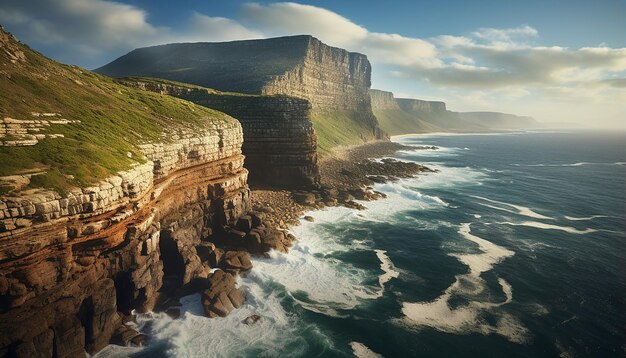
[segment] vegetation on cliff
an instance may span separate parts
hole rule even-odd
[[[181,129],[194,129],[205,127],[216,121],[233,120],[225,114],[175,98],[129,88],[107,77],[74,66],[64,65],[49,59],[16,40],[10,33],[0,30],[0,99],[0,117],[26,121],[39,120],[38,114],[58,114],[58,118],[77,122],[61,125],[53,124],[38,132],[60,134],[64,137],[42,139],[36,145],[22,146],[0,146],[0,176],[36,173],[31,177],[30,186],[55,188],[60,191],[71,186],[82,186],[94,183],[116,172],[127,169],[135,163],[144,161],[137,144],[153,141],[167,142],[169,134]]]
[[[312,104],[312,121],[317,134],[319,153],[325,155],[332,147],[359,144],[372,140],[385,139],[386,135],[381,131],[371,108],[368,91],[370,86],[371,66],[366,56],[326,45],[312,36],[305,35],[267,39],[212,43],[191,43],[171,44],[137,49],[94,71],[114,77],[145,76],[185,82],[218,90],[260,95],[285,95],[305,99]]]

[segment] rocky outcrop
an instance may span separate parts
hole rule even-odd
[[[245,166],[250,170],[250,181],[253,185],[283,188],[292,188],[313,187],[319,184],[319,173],[316,148],[317,143],[310,116],[311,104],[306,100],[283,95],[264,96],[223,93],[201,88],[178,86],[172,84],[135,80],[123,80],[127,85],[164,94],[172,95],[228,114],[240,120],[243,129],[244,141],[242,149],[246,159]]]
[[[173,44],[137,49],[100,68],[96,72],[115,77],[141,76],[163,78],[219,90],[261,95],[285,95],[306,99],[311,103],[313,111],[322,113],[313,120],[323,122],[332,120],[328,112],[342,111],[354,124],[354,134],[346,133],[362,141],[388,138],[381,129],[372,111],[369,93],[371,73],[371,66],[366,56],[326,45],[314,37],[305,35],[258,40],[251,40],[220,43],[197,43]],[[366,129],[356,134],[356,129]]]
[[[188,284],[197,278],[207,277],[211,266],[207,257],[201,257],[203,242],[237,224],[238,218],[249,211],[248,171],[243,167],[244,158],[241,153],[242,129],[238,122],[232,119],[217,121],[208,128],[195,133],[180,133],[175,140],[141,146],[147,161],[91,187],[73,190],[64,197],[49,190],[28,190],[14,196],[0,198],[0,355],[70,357],[84,355],[84,351],[95,352],[107,344],[122,322],[122,315],[129,313],[131,309],[148,310],[156,305],[162,293]]]
[[[245,300],[245,295],[241,290],[235,287],[235,280],[233,275],[220,270],[218,270],[207,279],[209,288],[203,291],[201,302],[204,308],[206,315],[211,318],[227,316],[233,310],[240,307]]]

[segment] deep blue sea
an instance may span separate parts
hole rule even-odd
[[[389,196],[383,200],[363,203],[369,208],[365,212],[336,207],[310,213],[315,219],[292,229],[299,240],[289,254],[273,253],[270,259],[255,259],[253,273],[238,282],[248,295],[246,305],[228,317],[211,320],[203,317],[198,295],[185,297],[183,318],[174,320],[163,314],[141,315],[138,328],[154,337],[145,348],[108,348],[99,356],[180,357],[233,356],[396,357],[626,357],[626,133],[566,133],[540,132],[484,135],[437,135],[406,137],[397,140],[410,146],[435,145],[439,150],[408,150],[397,153],[395,159],[422,163],[440,171],[375,187]],[[262,315],[262,321],[250,327],[241,323],[250,314]]]

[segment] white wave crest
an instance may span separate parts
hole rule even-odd
[[[586,234],[596,232],[597,230],[589,228],[583,229],[582,230],[571,227],[568,227],[531,221],[527,221],[518,223],[508,222],[501,222],[497,224],[503,224],[515,226],[524,226],[537,228],[541,229],[552,230],[556,230],[566,232],[572,234]]]
[[[401,322],[410,327],[430,327],[440,331],[461,334],[465,334],[475,332],[485,334],[498,333],[513,342],[521,343],[526,340],[528,332],[518,320],[508,314],[493,309],[512,302],[513,292],[511,285],[502,278],[498,278],[498,282],[506,298],[503,302],[495,303],[479,299],[488,287],[481,274],[490,270],[497,264],[503,260],[514,255],[514,252],[471,234],[469,222],[460,227],[459,232],[464,238],[478,245],[480,253],[469,254],[451,254],[469,267],[469,273],[457,275],[454,283],[445,290],[443,294],[431,302],[403,303],[402,311],[406,318]],[[458,296],[469,298],[467,304],[452,308],[449,303],[450,299]],[[488,311],[497,317],[496,325],[492,325],[481,319],[481,315]]]
[[[593,216],[585,217],[578,217],[564,216],[567,220],[574,221],[585,221],[592,220],[598,218],[607,218],[611,216],[603,215],[591,215]]]
[[[575,167],[595,165],[613,165],[622,166],[626,165],[626,162],[579,162],[575,163],[569,163],[553,164],[549,163],[545,164],[544,163],[534,164],[513,164],[514,166],[531,167]]]
[[[222,357],[259,355],[304,355],[308,348],[308,343],[302,336],[302,332],[307,332],[326,342],[331,342],[316,326],[302,322],[298,317],[285,311],[281,304],[281,299],[276,292],[271,290],[265,291],[265,282],[253,272],[245,279],[238,278],[238,285],[244,290],[246,297],[244,305],[224,318],[207,318],[200,303],[200,294],[195,294],[181,298],[181,318],[173,319],[164,313],[154,313],[138,314],[137,321],[139,330],[151,334],[151,341],[148,346],[139,348],[108,346],[95,357],[124,357],[143,351],[149,353],[152,348],[168,356],[179,357]],[[251,326],[243,323],[246,318],[254,314],[261,316],[261,320]],[[284,351],[287,346],[291,347],[289,352]]]
[[[496,204],[501,205],[501,206],[485,204],[487,203],[477,202],[477,204],[499,210],[533,218],[538,219],[551,220],[555,219],[538,213],[525,206],[518,205],[502,202],[479,196],[471,196],[481,200]],[[502,206],[507,206],[516,210],[514,211],[508,208],[500,207]]]

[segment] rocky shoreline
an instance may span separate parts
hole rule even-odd
[[[398,180],[434,170],[415,163],[398,161],[390,158],[380,159],[403,149],[416,149],[395,143],[379,141],[339,150],[321,160],[322,183],[320,187],[305,191],[297,191],[258,189],[251,190],[251,211],[237,221],[236,225],[221,235],[212,235],[212,241],[203,242],[202,255],[213,269],[206,279],[199,279],[184,287],[162,296],[162,300],[155,310],[164,311],[176,319],[180,314],[180,297],[196,292],[201,292],[201,300],[207,317],[224,317],[245,303],[245,296],[242,290],[236,287],[236,275],[245,276],[252,266],[251,256],[264,255],[272,249],[286,253],[296,238],[289,233],[289,228],[299,224],[301,218],[312,221],[311,217],[303,216],[306,211],[320,209],[329,206],[343,206],[361,210],[367,207],[354,200],[363,201],[376,200],[386,196],[372,188],[375,183]],[[126,344],[145,341],[146,337],[123,326],[115,340]],[[248,318],[243,324],[253,324],[262,318],[257,316]],[[428,150],[434,148],[418,148]],[[134,320],[132,316],[126,320]],[[129,337],[124,339],[119,336]]]
[[[314,209],[320,209],[327,206],[337,206],[341,205],[358,209],[366,208],[354,200],[377,200],[385,195],[373,190],[373,184],[407,178],[423,172],[435,172],[431,169],[415,163],[398,161],[391,158],[379,159],[387,156],[391,156],[399,150],[408,149],[415,150],[417,147],[411,147],[388,141],[377,141],[356,146],[339,149],[320,160],[321,184],[320,189],[308,191],[298,191],[253,189],[251,193],[252,210],[260,213],[268,224],[273,225],[282,230],[288,230],[290,226],[297,225],[304,212]],[[438,148],[432,147],[420,147],[416,149],[430,150]]]

